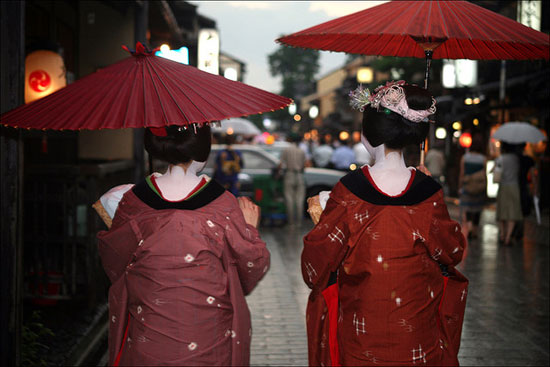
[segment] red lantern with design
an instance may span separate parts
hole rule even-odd
[[[38,50],[27,55],[25,62],[25,103],[29,103],[33,101],[44,97],[66,86],[66,78],[65,67],[63,59],[58,53],[47,50]]]

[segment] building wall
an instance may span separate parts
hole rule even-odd
[[[319,96],[320,104],[320,114],[321,118],[323,118],[336,111],[336,107],[335,102],[335,89],[340,88],[343,82],[346,78],[347,74],[346,70],[342,68],[335,71],[321,78],[317,83],[317,92]]]
[[[96,71],[101,68],[108,66],[129,56],[127,52],[120,47],[124,44],[133,50],[134,46],[134,9],[130,6],[124,11],[117,10],[98,1],[81,1],[79,11],[80,32],[79,39],[79,77],[81,78]],[[78,139],[78,155],[80,159],[97,159],[102,160],[133,159],[133,129],[118,130],[80,131]]]

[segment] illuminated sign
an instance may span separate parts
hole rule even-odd
[[[189,51],[187,47],[182,47],[176,50],[171,50],[168,45],[162,45],[160,50],[155,53],[156,56],[158,56],[187,65],[189,64]]]
[[[203,29],[199,31],[198,42],[198,63],[197,67],[201,70],[214,74],[219,74],[219,61],[220,43],[218,31],[214,29]]]
[[[477,83],[477,61],[464,59],[460,59],[456,60],[443,60],[443,75],[442,80],[444,88],[469,87],[475,86]]]
[[[518,1],[517,21],[527,26],[539,31],[541,30],[541,21],[542,1],[528,1],[524,0],[522,1]]]

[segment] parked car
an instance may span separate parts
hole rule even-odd
[[[268,152],[260,146],[252,145],[233,145],[234,149],[239,150],[242,154],[244,166],[239,175],[239,181],[241,184],[241,195],[250,197],[254,197],[254,191],[253,178],[259,176],[271,176],[279,164],[279,159],[274,155]],[[306,198],[317,194],[321,191],[330,190],[340,179],[345,173],[337,170],[318,168],[305,168],[304,175],[306,186]],[[223,145],[213,144],[211,152],[206,165],[202,172],[212,177],[214,172],[215,159],[219,151],[226,147]]]

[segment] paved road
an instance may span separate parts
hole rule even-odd
[[[527,223],[523,244],[517,244],[511,247],[502,247],[497,244],[497,231],[493,209],[483,211],[481,238],[470,243],[467,255],[459,269],[470,279],[469,295],[459,356],[461,366],[505,366],[548,365],[549,359],[549,254],[548,217],[543,218],[544,226],[536,226],[532,221]],[[272,255],[272,266],[265,278],[247,299],[252,315],[253,331],[251,364],[256,365],[307,365],[307,343],[305,329],[305,305],[307,300],[308,290],[303,283],[299,266],[302,236],[310,230],[310,224],[300,228],[261,228],[262,237],[266,240]],[[456,218],[458,214],[457,207],[449,206],[451,215]]]

